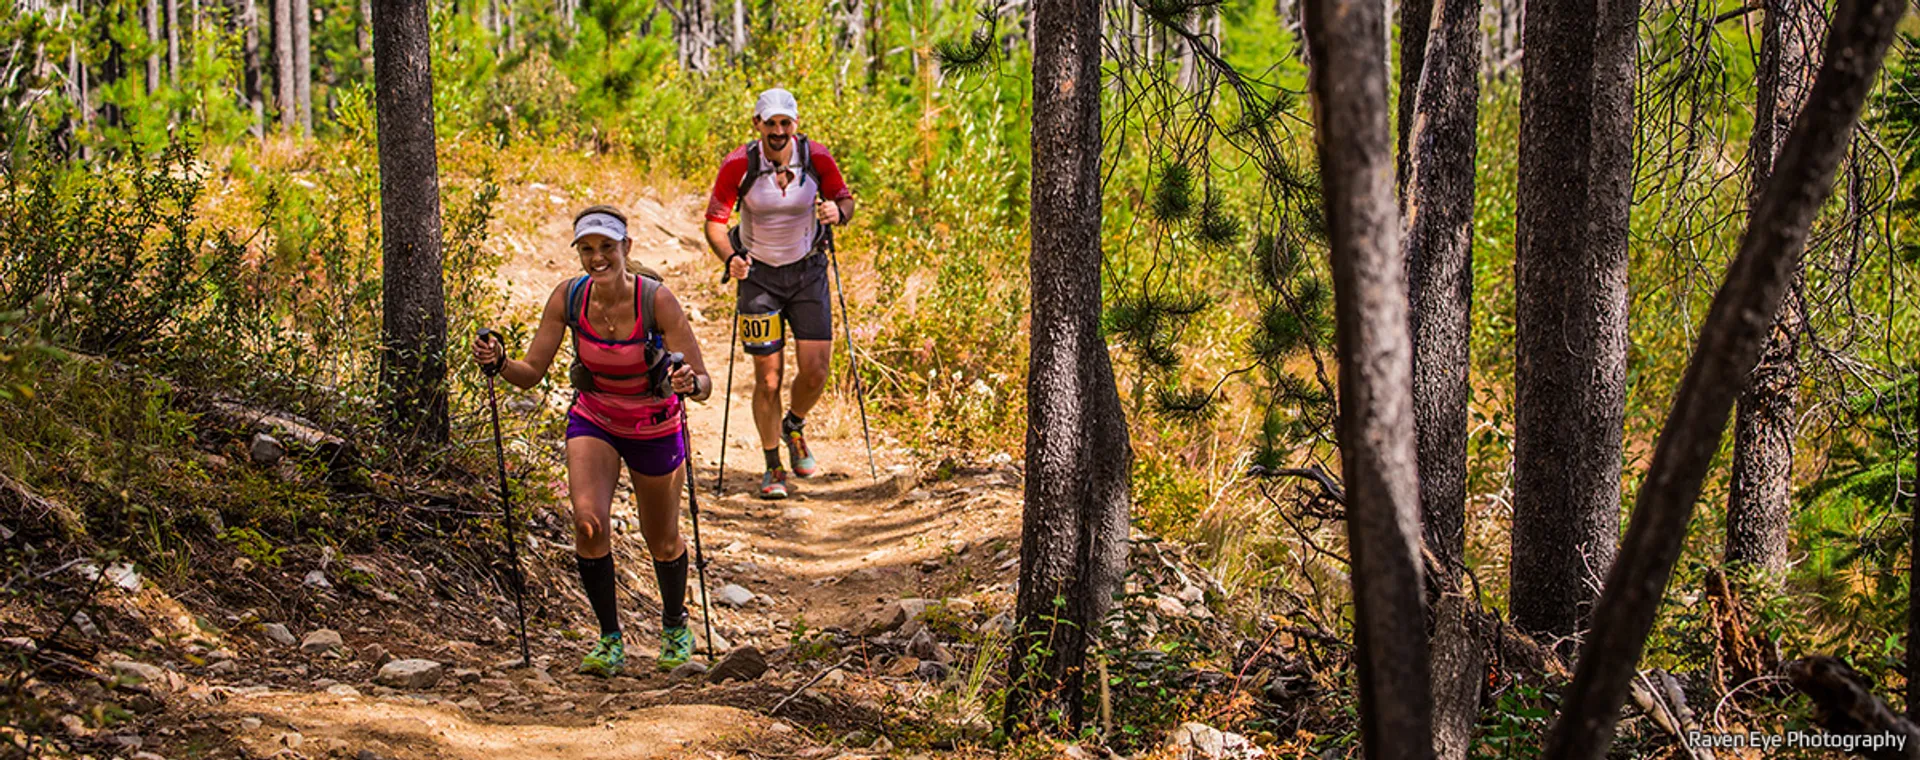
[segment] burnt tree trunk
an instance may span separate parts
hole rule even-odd
[[[312,135],[312,72],[311,51],[312,45],[310,0],[291,0],[291,13],[293,21],[292,41],[296,122],[300,136],[305,137]]]
[[[292,0],[273,0],[273,43],[275,63],[275,106],[281,133],[290,133],[294,130],[296,114],[294,77],[293,38],[291,15]]]
[[[1419,546],[1419,493],[1406,277],[1398,242],[1399,226],[1394,199],[1394,159],[1388,119],[1388,78],[1384,0],[1308,0],[1305,10],[1312,92],[1331,254],[1339,364],[1339,442],[1347,493],[1346,514],[1352,558],[1356,651],[1363,748],[1372,760],[1432,757],[1431,697]]]
[[[1086,649],[1099,630],[1122,579],[1127,551],[1131,451],[1125,419],[1101,328],[1100,33],[1099,0],[1038,0],[1033,7],[1037,28],[1033,72],[1032,177],[1030,370],[1028,376],[1027,488],[1025,493],[1015,640],[1008,659],[1009,689],[1002,723],[1010,734],[1078,729],[1083,722]],[[1049,723],[1049,713],[1061,716],[1067,726]]]
[[[1619,489],[1626,377],[1627,207],[1630,200],[1634,0],[1532,0],[1526,9],[1524,45],[1529,55],[1522,77],[1516,275],[1514,510],[1511,543],[1511,607],[1514,624],[1532,634],[1564,640],[1583,628],[1617,544],[1620,508]]]
[[[1787,563],[1797,385],[1799,381],[1796,334],[1800,329],[1799,312],[1791,298],[1784,302],[1760,361],[1746,382],[1736,407],[1735,440],[1723,560],[1730,572],[1741,566],[1759,569],[1775,588],[1783,581]],[[1753,176],[1749,212],[1757,203],[1793,118],[1804,103],[1813,73],[1809,52],[1814,43],[1809,37],[1820,20],[1818,8],[1809,0],[1766,0],[1758,64],[1755,118],[1748,154]]]
[[[1402,85],[1417,92],[1402,123],[1404,131],[1402,220],[1407,231],[1402,247],[1408,273],[1413,343],[1412,392],[1416,422],[1422,537],[1434,560],[1437,577],[1429,579],[1428,637],[1434,689],[1434,747],[1438,757],[1461,760],[1469,753],[1478,716],[1485,651],[1467,613],[1478,610],[1478,599],[1464,591],[1470,318],[1472,297],[1472,246],[1479,80],[1479,0],[1423,2],[1433,13],[1432,31],[1420,56],[1425,73],[1402,73]],[[1427,19],[1403,15],[1402,25],[1427,26]]]
[[[1832,192],[1834,175],[1861,109],[1884,58],[1907,0],[1843,0],[1837,9],[1823,64],[1804,109],[1795,121],[1724,282],[1715,297],[1657,443],[1622,548],[1623,561],[1612,568],[1546,752],[1548,760],[1597,760],[1606,756],[1616,722],[1675,563],[1681,552],[1700,486],[1716,452],[1740,386],[1756,364],[1782,297],[1794,277],[1814,217]]]
[[[1425,68],[1424,64],[1428,37],[1434,18],[1432,13],[1434,0],[1400,0],[1398,25],[1400,32],[1399,48],[1400,58],[1399,87],[1397,108],[1396,189],[1403,192],[1410,179],[1410,138],[1414,125],[1417,96]]]
[[[375,93],[379,159],[383,253],[383,359],[381,369],[381,403],[390,429],[429,442],[445,441],[448,433],[446,374],[446,324],[442,278],[441,226],[435,145],[431,55],[427,0],[374,0]]]

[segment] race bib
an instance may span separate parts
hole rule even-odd
[[[750,347],[765,347],[778,345],[784,336],[783,331],[784,326],[777,311],[769,314],[741,314],[738,318],[742,343]]]

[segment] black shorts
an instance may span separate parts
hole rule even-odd
[[[741,342],[749,355],[772,355],[782,350],[786,331],[790,328],[795,340],[832,340],[832,326],[827,256],[816,252],[797,262],[783,266],[774,266],[756,261],[751,264],[749,276],[739,282],[737,300]]]

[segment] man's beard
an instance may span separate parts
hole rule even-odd
[[[786,148],[792,136],[784,135],[770,135],[763,138],[766,147],[771,150],[777,151]]]

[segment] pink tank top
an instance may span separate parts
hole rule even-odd
[[[635,275],[635,323],[632,334],[623,340],[610,340],[596,334],[587,316],[592,284],[589,279],[577,314],[573,315],[578,360],[593,374],[596,390],[577,392],[572,409],[611,434],[622,438],[651,439],[680,434],[681,400],[670,392],[662,399],[649,386],[646,361],[648,334],[640,303],[658,288],[645,288],[640,276]]]

